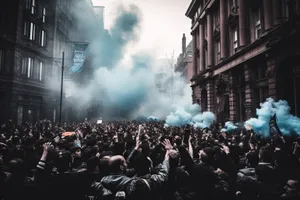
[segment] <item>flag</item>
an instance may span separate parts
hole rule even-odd
[[[272,116],[274,117],[271,117],[269,122],[270,132],[270,136],[281,135],[282,135],[282,134],[277,123],[277,120],[276,113]]]
[[[86,43],[84,44],[73,44],[73,51],[72,66],[70,67],[70,71],[74,73],[77,73],[82,71],[83,65],[85,61],[86,55],[86,50],[88,46],[88,44]]]

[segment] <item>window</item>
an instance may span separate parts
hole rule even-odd
[[[34,62],[33,77],[36,81],[37,80],[39,79],[39,62],[37,60],[35,61]]]
[[[43,7],[42,16],[42,22],[45,23],[46,23],[46,9],[47,8]]]
[[[45,47],[46,45],[46,32],[43,30],[41,30],[40,37],[40,41],[39,42],[40,46]]]
[[[31,14],[36,14],[36,0],[31,0]]]
[[[36,25],[35,24],[31,22],[30,25],[30,30],[29,39],[31,40],[35,40],[36,38]]]
[[[43,70],[44,66],[43,62],[39,62],[39,81],[42,81],[43,79]]]
[[[25,36],[29,37],[30,23],[29,21],[25,21],[24,24],[24,33],[23,31],[24,36]]]
[[[33,67],[33,59],[30,57],[28,57],[27,60],[27,76],[28,78],[32,77]]]
[[[284,16],[284,17],[287,21],[289,18],[289,3],[288,5],[287,0],[282,0],[282,5]]]
[[[53,122],[56,122],[56,109],[54,109],[53,112]]]
[[[27,69],[27,58],[25,57],[23,58],[22,59],[21,70],[21,74],[24,75],[26,75]]]
[[[260,37],[262,33],[261,18],[261,11],[260,9],[256,9],[258,10],[254,11],[254,16],[253,14],[254,18],[255,34],[255,39],[261,38]]]
[[[0,49],[0,71],[2,71],[4,66],[4,51]]]
[[[30,10],[31,6],[31,0],[26,0],[25,2],[25,6],[26,10]]]
[[[237,28],[236,26],[233,30],[233,53],[236,53],[238,49],[238,33]]]
[[[17,118],[18,124],[21,124],[23,120],[23,106],[18,106],[17,113]]]
[[[43,62],[37,60],[33,63],[35,64],[34,67],[34,77],[32,77],[36,80],[42,81],[43,79],[43,70],[44,66]]]

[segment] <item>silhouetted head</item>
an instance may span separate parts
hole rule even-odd
[[[150,186],[146,179],[136,179],[131,182],[128,187],[128,199],[133,200],[138,200],[142,199],[146,200],[151,199]]]
[[[180,155],[178,151],[172,150],[170,150],[169,154],[170,160],[169,158],[170,162],[170,166],[171,168],[175,168],[179,166],[180,159]]]
[[[72,159],[71,153],[67,151],[63,151],[59,152],[57,157],[55,161],[55,165],[59,173],[64,173],[70,170],[71,169]]]
[[[257,152],[249,152],[246,157],[247,157],[246,163],[248,167],[256,167],[258,165],[259,161],[259,157]]]
[[[273,152],[267,147],[262,147],[259,152],[259,158],[260,162],[272,163],[273,159]]]
[[[202,150],[200,150],[199,155],[200,159],[203,163],[212,164],[214,157],[214,153],[212,148],[208,147],[207,147]]]
[[[114,156],[110,157],[110,158],[108,162],[109,169],[111,173],[115,174],[117,173],[121,173],[125,171],[127,167],[127,164],[125,158],[123,156],[117,155],[118,156]]]

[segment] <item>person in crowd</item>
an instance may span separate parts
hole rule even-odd
[[[268,137],[263,137],[253,131],[241,128],[227,132],[221,131],[223,125],[219,123],[203,129],[195,128],[188,125],[181,127],[165,127],[162,121],[111,121],[100,124],[86,120],[81,123],[65,123],[60,126],[47,120],[43,120],[35,124],[27,123],[16,125],[10,120],[0,128],[0,200],[31,199],[113,200],[117,199],[130,200],[140,199],[169,200],[213,200],[222,199],[253,200],[276,199],[289,200],[300,199],[299,175],[300,163],[300,140],[292,134],[288,136],[283,136],[279,134],[272,134]]]

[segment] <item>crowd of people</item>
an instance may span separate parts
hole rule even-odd
[[[0,200],[26,199],[73,200],[112,200],[116,199],[133,200],[137,199],[150,200],[206,200],[225,199],[249,200],[280,199],[293,200],[300,199],[300,140],[294,135],[285,136],[280,134],[276,134],[269,137],[262,137],[250,130],[239,128],[230,132],[222,132],[222,124],[214,124],[211,128],[197,129],[190,126],[178,127],[166,127],[163,122],[120,121],[99,123],[93,122],[86,122],[75,124],[66,124],[59,126],[45,120],[34,125],[27,123],[17,127],[10,121],[2,126],[0,132]]]

